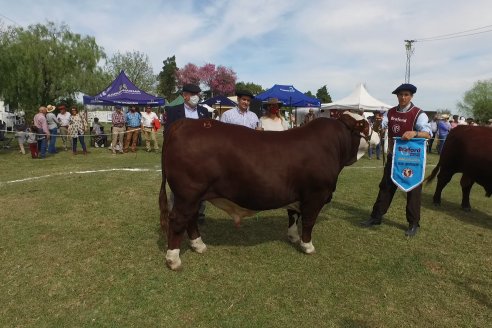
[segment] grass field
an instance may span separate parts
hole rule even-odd
[[[284,210],[271,210],[245,220],[241,229],[235,229],[231,219],[210,204],[207,208],[207,222],[201,229],[203,238],[209,249],[205,254],[196,254],[183,242],[181,254],[184,270],[174,273],[164,266],[166,243],[159,230],[158,193],[160,186],[160,154],[143,152],[113,156],[107,149],[91,149],[87,156],[63,152],[43,160],[33,160],[12,150],[0,152],[0,327],[413,327],[490,327],[492,320],[492,200],[485,198],[483,189],[475,184],[471,193],[472,213],[460,211],[461,194],[458,174],[443,192],[443,205],[439,209],[432,205],[433,184],[423,190],[421,232],[413,239],[405,238],[405,195],[398,191],[382,226],[372,229],[359,228],[359,222],[368,217],[377,193],[377,185],[382,174],[381,161],[363,159],[342,172],[332,203],[324,207],[312,234],[317,253],[308,257],[286,239],[287,218]],[[437,163],[437,156],[432,154],[427,157],[430,165]],[[141,168],[137,171],[112,170]]]

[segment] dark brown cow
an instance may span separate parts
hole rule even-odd
[[[465,126],[458,126],[452,129],[447,138],[441,153],[439,162],[432,172],[430,176],[425,179],[430,183],[435,178],[436,174],[438,179],[436,189],[433,198],[434,205],[440,205],[442,191],[454,174],[459,172],[463,173],[460,183],[462,188],[462,199],[461,206],[463,210],[470,211],[471,207],[469,197],[472,186],[475,182],[484,187],[487,197],[490,197],[492,193],[492,129],[487,127]]]
[[[351,114],[342,116],[339,120],[320,118],[302,127],[282,132],[257,131],[233,124],[226,124],[213,120],[181,120],[174,123],[166,133],[162,159],[162,182],[160,194],[161,226],[167,234],[168,248],[166,255],[166,263],[173,271],[181,267],[180,245],[185,230],[188,234],[191,246],[199,254],[207,250],[198,230],[197,219],[200,201],[207,200],[231,215],[238,224],[244,216],[250,216],[258,211],[281,208],[297,202],[302,220],[301,248],[307,253],[315,252],[311,240],[311,233],[319,212],[324,205],[330,201],[335,190],[338,176],[343,167],[352,164],[365,153],[366,147],[358,154],[360,144],[368,144],[360,137],[369,135],[369,124],[360,115]],[[169,214],[166,190],[166,179],[174,195],[174,206]],[[293,242],[299,239],[296,225],[291,221],[290,238]]]

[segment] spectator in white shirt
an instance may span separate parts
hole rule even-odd
[[[156,137],[156,132],[154,128],[154,120],[159,120],[158,116],[152,110],[151,106],[147,105],[143,114],[142,112],[142,129],[143,133],[146,143],[147,152],[152,152],[151,145],[151,139],[152,139],[154,146],[155,151],[158,152],[159,150],[159,146]]]
[[[60,105],[62,106],[59,106],[60,113],[58,113],[57,118],[58,121],[60,125],[59,128],[60,136],[62,140],[63,146],[65,151],[67,151],[69,145],[68,134],[68,128],[70,121],[71,114],[70,113],[66,111],[66,109],[65,105]]]

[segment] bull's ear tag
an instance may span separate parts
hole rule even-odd
[[[211,128],[212,126],[211,122],[210,121],[206,121],[203,123],[203,127],[206,128]]]

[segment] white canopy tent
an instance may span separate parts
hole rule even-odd
[[[361,82],[350,95],[344,98],[334,102],[330,103],[322,104],[321,108],[325,110],[330,110],[334,109],[339,110],[350,110],[377,111],[386,111],[393,107],[375,98],[369,94],[364,85]]]

